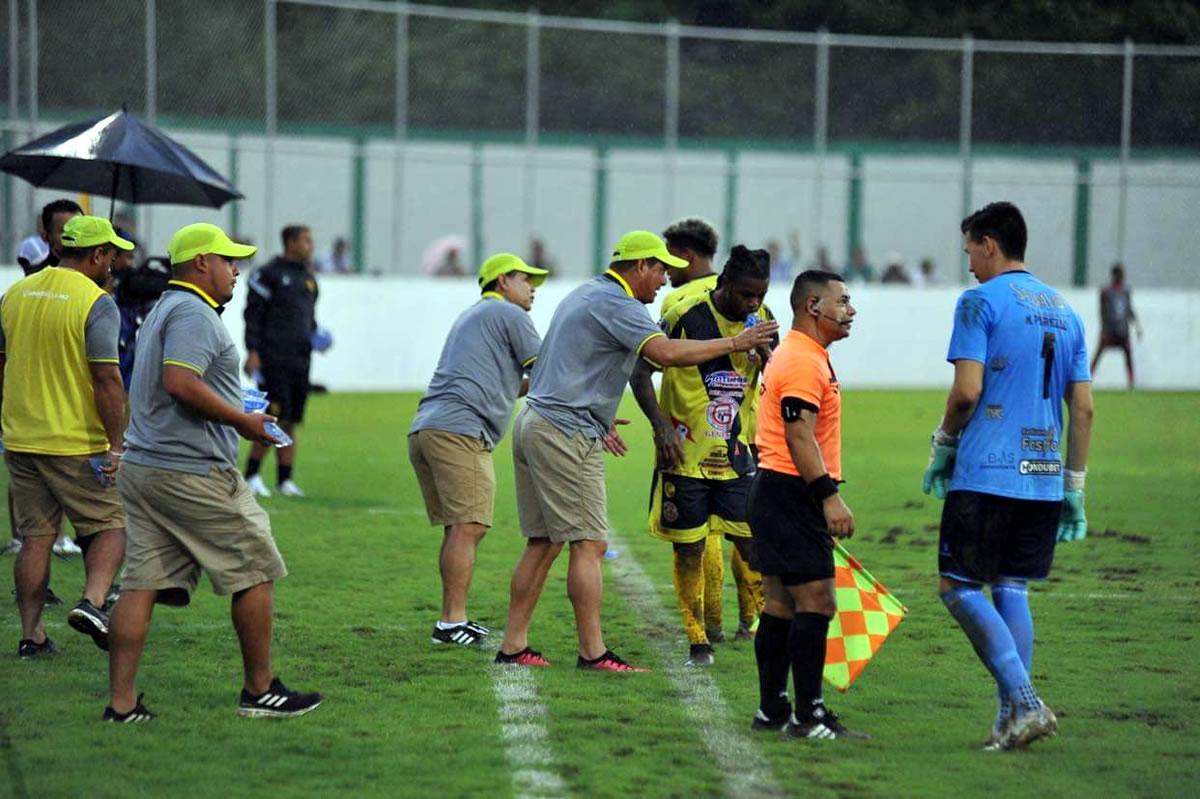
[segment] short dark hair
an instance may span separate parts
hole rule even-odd
[[[794,281],[790,297],[790,304],[794,313],[799,313],[805,299],[815,293],[816,289],[826,286],[832,282],[844,282],[844,278],[839,273],[821,270],[806,270],[798,275]]]
[[[492,292],[497,291],[498,287],[499,276],[481,287],[481,293]]]
[[[985,236],[993,239],[1005,257],[1011,260],[1024,261],[1027,239],[1027,227],[1022,215],[1018,208],[1010,202],[996,202],[987,205],[966,217],[961,224],[961,232],[975,243],[981,242]]]
[[[711,259],[717,251],[719,238],[714,228],[707,222],[699,218],[692,217],[678,220],[670,225],[663,233],[663,238],[668,245],[677,250],[690,250]]]
[[[305,232],[311,229],[305,225],[288,225],[283,228],[281,232],[281,239],[283,247],[286,249],[289,242],[293,241]]]
[[[730,282],[745,278],[770,280],[770,254],[764,249],[752,250],[740,244],[733,248],[718,279],[718,286],[726,285]]]
[[[61,213],[82,214],[83,210],[79,204],[72,200],[63,198],[52,201],[42,208],[41,214],[42,230],[48,235],[55,214]]]

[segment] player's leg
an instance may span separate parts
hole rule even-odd
[[[752,638],[754,629],[763,607],[762,575],[750,565],[753,558],[753,543],[748,522],[748,498],[753,477],[742,477],[734,480],[714,481],[716,488],[713,498],[713,529],[722,533],[734,544],[731,566],[737,591],[739,614],[739,626],[735,637],[739,640],[748,640]]]
[[[1026,583],[1020,580],[1002,580],[991,586],[992,601],[1012,635],[1023,665],[1027,673],[1032,674],[1032,660],[1034,644],[1034,633],[1032,617],[1028,600],[1028,589]],[[1012,704],[1007,697],[997,689],[998,703],[996,719],[993,724],[991,743],[998,745],[1005,725],[1013,710]]]
[[[475,523],[464,523],[446,526],[439,558],[439,569],[443,585],[441,623],[453,626],[467,623],[467,599],[474,568],[477,548],[488,529],[486,525]]]
[[[707,547],[712,544],[709,521],[709,487],[707,481],[666,473],[658,473],[653,491],[649,527],[652,536],[671,543],[673,550],[672,564],[673,583],[689,645],[689,654],[685,666],[707,666],[712,664],[707,577]]]
[[[1107,345],[1106,337],[1102,333],[1097,345],[1090,367],[1090,372],[1094,377],[1098,363]]]
[[[43,457],[9,451],[5,455],[9,473],[16,527],[24,542],[14,561],[14,583],[22,630],[19,652],[22,657],[34,657],[56,651],[46,635],[42,622],[42,614],[49,582],[51,552],[58,532],[61,528],[62,508],[42,474]]]
[[[780,730],[789,720],[793,709],[788,697],[787,683],[791,663],[788,651],[788,638],[795,609],[793,599],[777,575],[763,575],[764,607],[754,645],[760,692],[760,702],[751,727],[755,730]]]
[[[607,652],[601,629],[601,608],[603,592],[602,560],[607,547],[607,541],[586,539],[570,541],[569,562],[567,581],[568,596],[573,606],[578,636],[580,657],[589,660],[597,659]]]
[[[49,582],[51,552],[55,539],[53,531],[36,536],[27,526],[23,531],[23,544],[15,559],[14,566],[14,582],[21,625],[21,640],[41,644],[48,640],[41,620],[46,588]]]
[[[1127,378],[1128,389],[1133,390],[1135,381],[1134,376],[1134,370],[1131,345],[1130,339],[1127,335],[1121,342],[1121,348],[1124,355]]]
[[[286,386],[284,409],[280,419],[280,425],[284,431],[292,440],[288,446],[280,448],[277,454],[277,489],[281,496],[303,497],[304,493],[293,479],[293,471],[298,452],[298,428],[304,418],[309,392],[308,369],[306,365],[303,369],[288,369],[282,380]]]
[[[724,554],[722,538],[719,534],[707,535],[703,552],[702,616],[707,642],[712,643],[722,643],[726,640],[723,628],[723,590],[725,573],[724,566]]]
[[[126,530],[121,527],[101,531],[87,536],[84,558],[86,579],[84,597],[96,608],[102,608],[111,587],[124,559]]]
[[[243,663],[244,675],[243,691],[257,695],[264,693],[269,689],[274,678],[271,657],[271,642],[273,623],[273,583],[268,581],[233,593],[231,604],[231,617],[238,639]]]

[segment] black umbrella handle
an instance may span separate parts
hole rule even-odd
[[[112,222],[115,216],[115,207],[121,164],[117,163],[114,166],[112,185],[110,209],[110,216],[109,221]]]

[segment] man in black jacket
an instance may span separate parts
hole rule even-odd
[[[257,270],[250,276],[245,316],[246,374],[256,379],[271,401],[268,411],[294,441],[277,452],[277,489],[282,496],[304,496],[291,477],[295,456],[296,425],[302,420],[309,389],[309,373],[318,289],[310,268],[314,247],[310,228],[300,225],[289,225],[282,230],[283,254]],[[267,445],[253,444],[245,473],[249,487],[260,497],[271,495],[258,472],[267,451]]]

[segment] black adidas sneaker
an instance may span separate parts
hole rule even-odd
[[[142,701],[144,694],[139,694],[134,708],[127,713],[122,714],[118,713],[110,706],[106,707],[102,716],[102,721],[111,723],[130,724],[145,723],[155,719],[156,715],[147,709]]]
[[[285,686],[279,678],[275,677],[267,691],[256,696],[243,689],[240,696],[238,715],[245,717],[286,718],[300,716],[318,708],[324,699],[320,693],[304,693],[292,691]]]
[[[481,643],[490,632],[487,628],[472,621],[468,621],[450,628],[440,628],[435,625],[431,638],[432,644],[456,644],[462,646],[469,646]]]
[[[813,707],[811,714],[805,722],[799,722],[794,713],[783,730],[786,735],[797,738],[828,739],[842,738],[847,739],[866,739],[870,737],[867,733],[848,729],[841,723],[837,715],[822,704],[818,704]]]

